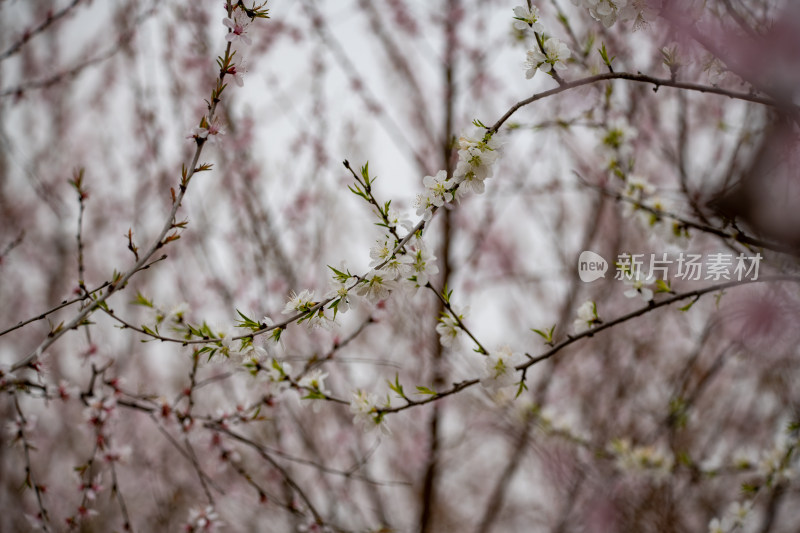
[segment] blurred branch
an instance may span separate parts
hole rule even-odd
[[[672,219],[684,226],[690,228],[736,242],[769,250],[796,257],[800,257],[800,250],[795,247],[787,246],[778,243],[766,241],[747,235],[740,231],[730,233],[716,227],[687,219],[673,213],[654,208],[603,187],[591,184],[576,173],[581,182],[586,186],[614,199],[628,203],[657,217],[663,217]]]
[[[519,109],[539,100],[564,92],[571,89],[604,81],[619,79],[654,85],[653,91],[657,91],[662,86],[718,95],[755,103],[786,110],[796,117],[800,111],[797,105],[781,102],[769,97],[763,97],[748,93],[727,90],[712,86],[682,82],[664,78],[658,78],[640,73],[636,74],[624,72],[609,72],[567,82],[556,88],[536,94],[515,104],[493,125],[488,129],[488,133],[494,133]]]
[[[0,62],[8,58],[16,53],[29,41],[34,37],[46,30],[50,26],[65,16],[83,0],[74,0],[59,11],[53,13],[52,9],[47,11],[45,19],[37,26],[32,29],[25,30],[19,40],[17,41],[0,54]]]

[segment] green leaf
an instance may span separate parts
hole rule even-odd
[[[240,311],[236,309],[237,314],[243,319],[237,323],[236,327],[246,328],[255,331],[261,330],[261,325],[258,321],[253,320],[245,315]]]
[[[746,495],[752,495],[757,493],[760,487],[758,484],[744,482],[746,483],[742,483],[741,488],[742,493]]]
[[[605,65],[613,72],[611,63],[615,59],[615,55],[609,58],[604,42],[598,50],[603,60]]]
[[[518,384],[518,389],[516,395],[515,394],[515,399],[517,398],[522,394],[523,390],[527,391],[528,389],[527,384],[526,386],[525,380],[521,380]]]
[[[662,280],[663,279],[656,279],[656,293],[671,293],[673,292],[671,288],[671,282]]]
[[[684,451],[680,451],[677,455],[677,459],[679,463],[684,465],[690,467],[694,464],[688,452]]]
[[[695,297],[693,300],[684,306],[679,308],[679,310],[685,312],[687,311],[698,301],[699,297]]]
[[[718,310],[719,308],[719,307],[721,299],[726,293],[724,290],[720,290],[715,296],[715,305]]]
[[[446,282],[441,293],[442,297],[445,302],[445,303],[449,305],[451,296],[452,296],[453,291],[451,290],[448,291],[447,283]]]
[[[437,392],[427,387],[423,386],[416,386],[416,389],[418,394],[429,395],[437,395]]]
[[[365,187],[366,192],[369,192],[372,184],[376,178],[370,179],[368,167],[368,163],[367,161],[361,169],[361,174],[364,181]]]
[[[390,389],[398,394],[399,397],[403,399],[407,399],[406,398],[402,384],[400,384],[399,379],[399,375],[397,372],[394,383],[388,380],[387,381]]]
[[[346,273],[339,270],[329,265],[326,266],[334,272],[334,278],[338,281],[343,283],[353,276],[349,271]]]
[[[542,330],[531,328],[531,331],[541,336],[544,340],[546,344],[552,345],[554,332],[556,325],[554,325],[546,330]]]
[[[155,337],[159,336],[157,331],[157,327],[156,326],[155,331],[144,324],[141,329],[147,334]]]

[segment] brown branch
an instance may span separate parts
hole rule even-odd
[[[20,328],[28,324],[45,318],[49,315],[63,308],[85,300],[88,294],[89,296],[111,285],[114,282],[107,281],[91,291],[87,291],[87,295],[80,296],[70,300],[64,300],[58,305],[44,312],[37,316],[20,322],[14,326],[8,328],[0,332],[0,337],[10,332]],[[162,256],[142,266],[139,270],[145,270],[154,264],[167,258],[167,254]]]
[[[796,115],[800,109],[795,105],[783,103],[771,98],[758,96],[750,93],[738,92],[700,84],[683,82],[662,78],[658,78],[640,73],[636,74],[624,72],[609,72],[567,82],[556,88],[536,94],[515,104],[493,125],[488,129],[488,133],[494,133],[519,109],[539,100],[579,87],[605,81],[619,79],[654,85],[654,92],[662,86],[718,95],[778,108],[787,108]]]
[[[675,295],[657,302],[651,301],[648,306],[643,307],[574,336],[567,335],[567,339],[555,345],[549,350],[537,356],[525,353],[529,360],[515,367],[517,371],[523,371],[534,365],[551,358],[567,347],[582,339],[592,337],[598,333],[658,309],[686,299],[697,299],[706,294],[753,283],[786,281],[800,283],[800,278],[791,276],[773,276],[754,280],[730,281]],[[429,396],[422,400],[417,401],[406,398],[407,404],[402,406],[394,407],[378,408],[376,411],[378,415],[385,415],[402,411],[434,402],[462,391],[479,383],[481,379],[472,379],[455,383],[448,389]]]
[[[47,28],[65,16],[83,0],[74,0],[60,11],[53,13],[52,10],[47,11],[45,19],[39,25],[32,29],[25,31],[18,41],[11,45],[10,47],[0,54],[0,62],[8,58],[16,53],[29,41],[34,37],[45,31]]]

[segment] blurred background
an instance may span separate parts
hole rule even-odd
[[[174,190],[198,145],[191,136],[208,106],[226,44],[224,1],[0,1],[0,415],[0,530],[197,531],[223,523],[228,531],[706,531],[795,531],[797,522],[798,320],[797,254],[797,8],[789,1],[613,2],[541,1],[536,5],[545,36],[565,42],[573,53],[559,77],[568,82],[611,71],[598,51],[605,46],[613,71],[646,75],[704,91],[618,79],[567,88],[518,109],[495,134],[503,146],[485,190],[435,214],[424,235],[440,270],[432,286],[452,290],[452,304],[470,309],[464,321],[482,346],[539,356],[551,349],[533,329],[552,330],[556,346],[582,331],[574,321],[583,302],[596,303],[597,327],[641,308],[642,315],[565,346],[525,372],[526,386],[493,393],[480,385],[384,417],[391,435],[361,430],[347,405],[356,389],[405,405],[386,383],[402,383],[409,397],[418,385],[440,392],[485,373],[486,361],[465,334],[454,347],[443,347],[435,328],[443,306],[433,291],[398,292],[377,305],[354,298],[331,331],[290,324],[277,344],[259,335],[253,343],[270,358],[291,366],[292,385],[242,365],[241,354],[197,354],[198,347],[156,340],[145,329],[207,325],[217,336],[230,331],[240,316],[278,321],[291,292],[327,293],[332,267],[367,273],[372,245],[386,233],[372,207],[347,189],[354,181],[343,160],[357,170],[368,161],[375,197],[414,222],[423,177],[456,168],[458,136],[473,135],[475,119],[490,126],[524,98],[561,86],[543,71],[526,80],[526,51],[538,47],[533,30],[515,27],[515,4],[490,0],[270,1],[270,18],[254,20],[234,47],[241,88],[230,76],[215,115],[221,134],[209,136],[200,158],[214,167],[193,177],[176,219],[188,224],[162,251],[168,257],[140,272],[85,323],[50,345],[33,366],[9,370],[81,309],[83,295],[131,268],[168,219]],[[677,257],[682,253],[762,256],[757,282],[660,307],[613,276],[621,253]],[[651,284],[655,303],[722,282],[704,277]],[[578,278],[578,255],[592,249],[610,262],[605,278],[586,284]],[[324,370],[331,400],[304,399],[296,384],[312,369]],[[619,16],[610,26],[597,18],[603,3]],[[83,171],[83,199],[69,184]],[[623,21],[626,4],[637,16]]]

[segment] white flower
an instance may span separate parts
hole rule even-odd
[[[120,462],[127,462],[132,454],[132,450],[131,446],[119,446],[115,444],[106,448],[103,454],[103,458],[107,463]]]
[[[726,531],[723,527],[719,519],[714,517],[708,524],[708,533],[726,533]]]
[[[384,266],[380,271],[385,273],[388,279],[395,280],[404,280],[413,273],[408,255],[399,255],[390,260]]]
[[[390,279],[388,274],[381,271],[371,270],[364,278],[364,279],[356,288],[356,294],[365,298],[372,303],[376,304],[380,301],[386,299],[390,295],[391,291],[397,288],[397,284],[394,280]]]
[[[633,31],[637,31],[646,28],[659,14],[662,4],[662,0],[628,0],[627,5],[618,10],[619,19],[624,21],[633,20]]]
[[[634,20],[633,29],[635,31],[644,28],[657,17],[662,5],[662,0],[572,0],[573,4],[587,8],[592,17],[603,24],[607,28],[613,26],[617,20]]]
[[[674,463],[674,458],[653,446],[633,446],[628,439],[619,439],[612,442],[608,450],[615,456],[618,468],[626,472],[636,475],[644,474],[652,477],[657,481],[663,480],[671,473]]]
[[[354,417],[354,422],[366,431],[378,429],[387,436],[391,433],[387,425],[384,417],[378,410],[376,406],[377,400],[375,395],[361,390],[358,390],[354,392],[350,402],[350,410]]]
[[[413,246],[409,247],[408,254],[403,257],[408,261],[409,271],[408,275],[414,277],[414,286],[418,288],[426,286],[429,281],[431,276],[438,274],[439,270],[435,262],[437,258],[430,252],[421,240],[418,240]]]
[[[782,479],[791,479],[792,473],[790,462],[786,460],[787,450],[784,445],[778,444],[769,451],[765,451],[758,465],[758,471],[764,478],[773,477],[775,482]]]
[[[628,123],[628,121],[622,118],[618,118],[611,121],[606,129],[601,130],[602,136],[602,143],[604,147],[612,150],[617,151],[625,147],[637,134],[637,130]]]
[[[453,180],[459,185],[455,195],[459,200],[468,193],[480,194],[484,192],[485,188],[484,180],[492,176],[494,163],[498,160],[500,144],[495,135],[487,136],[481,131],[473,137],[465,136],[459,137],[459,160],[453,175]]]
[[[478,179],[483,180],[491,176],[492,172],[492,166],[498,158],[501,144],[495,133],[487,137],[485,131],[479,130],[472,136],[461,136],[458,141],[459,145],[458,156],[459,154],[459,164],[453,176],[454,181],[457,183],[461,182],[465,173],[471,168]]]
[[[329,375],[319,370],[312,370],[302,377],[298,383],[299,386],[313,392],[317,392],[325,396],[330,396],[330,391],[325,388],[324,379]]]
[[[732,458],[732,467],[743,470],[752,468],[758,461],[758,453],[756,450],[748,448],[749,449],[740,449],[735,451]]]
[[[202,531],[212,531],[222,524],[219,519],[219,515],[215,511],[213,506],[206,506],[205,508],[201,509],[194,508],[190,509],[188,522],[185,526],[185,530],[192,533]]]
[[[232,326],[227,328],[223,332],[218,332],[218,336],[220,339],[221,348],[220,352],[224,355],[229,356],[237,353],[241,345],[241,340],[234,340],[238,332],[235,327]]]
[[[36,421],[36,417],[33,415],[29,415],[23,423],[21,418],[17,417],[14,421],[6,422],[6,430],[9,437],[15,442],[19,439],[23,438],[24,433],[29,435],[33,431]]]
[[[515,366],[523,362],[523,358],[521,354],[513,353],[510,347],[504,346],[488,355],[486,359],[485,375],[480,381],[482,386],[495,394],[501,389],[515,384],[516,379],[515,374],[516,370]]]
[[[326,299],[333,299],[338,300],[336,307],[336,313],[346,313],[350,308],[350,302],[348,290],[345,282],[334,279],[330,284],[329,290],[324,297]]]
[[[168,324],[174,326],[179,326],[184,323],[184,318],[186,314],[189,310],[189,306],[187,302],[183,302],[173,307],[165,316],[164,321]]]
[[[48,386],[47,389],[48,396],[55,396],[64,401],[66,401],[70,399],[79,397],[81,391],[79,387],[72,385],[67,381],[62,379],[57,387],[53,386]]]
[[[628,0],[572,0],[573,4],[578,5],[582,5],[588,9],[592,17],[599,21],[607,28],[613,26],[618,17],[618,11],[623,9],[629,4]]]
[[[724,80],[728,72],[728,70],[725,64],[717,58],[713,56],[710,56],[704,66],[704,70],[708,76],[708,80],[711,85],[716,86]]]
[[[411,231],[413,224],[410,219],[406,218],[405,219],[405,215],[401,215],[396,209],[390,208],[388,215],[388,227],[396,229],[398,226],[403,228],[407,231]]]
[[[350,410],[354,417],[354,421],[358,424],[364,424],[372,421],[372,417],[371,415],[375,410],[375,395],[361,390],[358,390],[354,392],[350,402]]]
[[[469,306],[462,309],[455,306],[451,306],[452,312],[446,312],[439,318],[439,322],[436,327],[436,331],[440,336],[440,341],[443,346],[451,348],[455,347],[458,336],[461,330],[457,320],[453,316],[454,313],[462,323],[469,310]]]
[[[441,207],[445,203],[450,203],[453,199],[453,195],[450,190],[454,184],[453,179],[447,179],[447,170],[439,170],[435,176],[425,176],[423,179],[423,185],[428,189],[431,203],[437,207]]]
[[[497,150],[500,148],[501,144],[495,133],[487,139],[485,130],[481,128],[478,128],[473,131],[472,135],[463,135],[458,138],[458,147],[459,151],[475,147],[484,152]]]
[[[386,261],[392,256],[393,250],[393,246],[390,245],[390,241],[388,237],[384,236],[382,239],[378,240],[374,246],[370,250],[370,257],[372,260],[369,264],[369,268],[374,268]]]
[[[726,518],[730,521],[732,527],[743,527],[749,515],[752,506],[752,502],[748,501],[742,502],[733,502],[729,505]]]
[[[467,164],[465,172],[461,177],[462,179],[456,192],[456,195],[459,200],[463,197],[469,194],[482,194],[485,190],[485,184],[483,180],[478,178],[475,172]]]
[[[88,500],[93,501],[96,499],[98,493],[103,490],[102,479],[102,474],[98,474],[90,483],[81,483],[79,489],[79,490],[83,491],[85,496]]]
[[[645,198],[651,196],[655,191],[655,187],[643,178],[633,176],[629,176],[621,193],[622,197],[626,198],[630,200],[623,203],[623,215],[627,217],[640,210],[640,206]]]
[[[597,313],[596,303],[590,300],[583,303],[577,310],[577,317],[573,324],[576,333],[581,333],[590,329],[600,322]]]
[[[628,178],[623,195],[637,200],[641,200],[643,195],[652,195],[655,191],[655,187],[645,179],[632,176]]]
[[[238,87],[243,87],[243,75],[247,70],[247,61],[243,58],[239,60],[238,64],[232,64],[227,68],[226,73],[229,75],[233,76],[235,82]]]
[[[687,227],[677,220],[665,215],[657,215],[646,210],[641,210],[638,212],[643,225],[647,228],[652,230],[650,236],[657,239],[661,239],[667,243],[682,248],[686,248],[690,239],[690,235]],[[652,197],[649,202],[649,207],[662,213],[675,213],[676,209],[671,202],[666,201],[658,197]]]
[[[316,304],[314,291],[306,289],[299,294],[292,292],[292,293],[282,312],[283,314],[290,315],[300,312],[306,312]]]
[[[571,56],[571,52],[566,44],[555,38],[545,40],[543,46],[544,52],[537,47],[528,51],[525,65],[526,69],[526,78],[531,79],[538,69],[544,72],[549,72],[552,70],[559,71],[567,68],[565,61]]]
[[[220,125],[216,116],[211,123],[208,123],[205,117],[201,121],[203,125],[193,128],[187,138],[199,140],[206,140],[213,144],[215,144],[218,138],[226,134],[224,130]]]
[[[266,362],[269,356],[268,352],[263,347],[251,345],[245,351],[241,353],[242,359],[242,365],[254,374],[255,376],[260,368],[265,368]]]
[[[431,219],[434,208],[442,207],[446,203],[452,202],[453,198],[453,193],[451,189],[456,185],[457,181],[453,179],[448,179],[446,170],[439,170],[435,176],[424,176],[423,183],[426,188],[425,193],[417,195],[414,205],[417,209],[416,214],[423,217],[426,222]]]
[[[416,207],[416,212],[417,216],[422,216],[424,221],[430,221],[432,217],[434,206],[433,197],[429,191],[423,194],[418,194],[414,202],[414,207]]]
[[[252,44],[252,39],[246,35],[246,30],[250,23],[250,19],[244,11],[240,9],[235,9],[233,12],[233,18],[225,18],[222,22],[230,30],[226,36],[226,41],[233,43],[242,42],[247,45]]]
[[[543,25],[539,22],[539,12],[537,7],[532,5],[530,9],[526,6],[519,6],[514,8],[514,19],[515,17],[514,28],[521,30],[525,30],[530,28],[535,32],[540,33],[544,31]]]
[[[498,156],[496,151],[489,149],[482,149],[477,146],[473,146],[458,151],[460,170],[455,171],[458,176],[463,177],[466,173],[470,171],[474,173],[476,179],[483,181],[492,175],[492,166],[495,162]]]
[[[271,382],[287,385],[287,378],[291,373],[291,365],[285,362],[281,362],[273,358],[268,363],[266,373]]]
[[[654,292],[646,286],[653,284],[655,280],[651,277],[646,277],[640,269],[630,273],[630,279],[627,279],[623,282],[629,287],[623,294],[628,298],[634,298],[640,295],[645,302],[650,302],[653,298]]]

